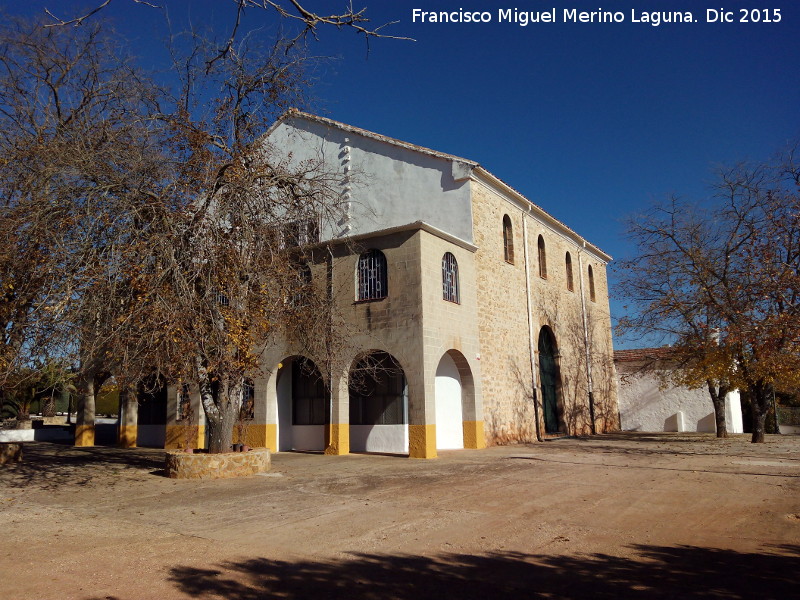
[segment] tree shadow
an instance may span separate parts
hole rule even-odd
[[[23,448],[23,461],[7,465],[0,469],[0,484],[13,488],[23,488],[54,489],[65,484],[87,486],[96,478],[104,477],[104,485],[113,485],[113,476],[125,475],[164,474],[164,449],[128,449],[105,447],[89,447],[81,448],[62,444],[43,442],[25,442]]]
[[[636,545],[629,548],[634,556],[630,558],[599,553],[573,556],[533,555],[516,552],[494,552],[481,555],[450,554],[433,557],[402,555],[353,554],[345,560],[291,562],[264,558],[225,562],[212,569],[177,566],[172,569],[170,578],[181,592],[195,598],[224,598],[230,600],[252,600],[266,598],[298,599],[316,597],[330,599],[365,600],[382,599],[417,600],[456,598],[461,600],[511,598],[670,598],[729,599],[757,597],[763,599],[800,597],[800,581],[796,573],[800,549],[798,545],[772,546],[762,554],[691,546],[668,547]]]

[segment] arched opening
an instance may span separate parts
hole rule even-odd
[[[558,395],[560,387],[560,375],[557,360],[557,349],[555,340],[551,329],[545,325],[540,331],[538,343],[540,380],[545,432],[550,433],[558,433],[560,429],[560,419],[558,403]]]
[[[590,300],[595,303],[596,300],[595,287],[593,271],[591,264],[588,267],[588,274],[589,292]]]
[[[282,362],[277,377],[278,441],[278,451],[302,450],[309,451],[322,451],[325,447],[325,427],[329,418],[329,394],[323,378],[319,370],[313,362],[305,357],[289,357]]]
[[[447,252],[443,255],[442,262],[442,273],[443,299],[456,304],[460,304],[460,294],[458,268],[457,262],[455,257],[451,252]]]
[[[459,369],[450,353],[443,355],[436,370],[435,381],[435,403],[436,445],[437,449],[460,449],[464,447],[463,426],[464,418],[462,380]]]
[[[509,263],[514,264],[514,249],[513,230],[511,221],[509,215],[504,215],[503,220],[503,233],[504,255],[504,260]]]
[[[383,351],[374,351],[354,362],[349,374],[349,401],[350,451],[357,452],[408,453],[408,388],[403,369],[393,356]]]
[[[567,251],[565,258],[566,281],[567,289],[570,291],[574,291],[573,274],[571,254]]]
[[[166,441],[168,386],[162,378],[149,378],[137,387],[137,405],[136,409],[137,417],[136,423],[137,429],[136,445],[140,447],[150,447],[163,448]]]
[[[542,235],[539,235],[537,243],[538,253],[538,264],[539,276],[543,279],[547,279],[547,267],[546,252],[545,243]]]
[[[361,254],[357,264],[357,293],[356,298],[358,301],[375,300],[379,300],[387,297],[388,293],[388,284],[387,263],[385,255],[380,250],[372,249]]]

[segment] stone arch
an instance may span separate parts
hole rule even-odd
[[[561,433],[563,418],[561,395],[561,380],[558,348],[555,336],[551,328],[545,324],[540,330],[538,339],[539,371],[545,433]]]
[[[435,399],[436,449],[459,449],[465,447],[465,423],[476,420],[474,381],[468,362],[464,356],[458,350],[449,350],[441,358],[438,364],[435,377]]]
[[[310,451],[323,451],[325,447],[325,427],[330,421],[329,393],[323,377],[315,363],[310,359],[301,355],[294,355],[286,358],[280,363],[274,377],[276,396],[277,451],[299,450]]]
[[[409,416],[408,385],[403,367],[394,355],[382,350],[371,350],[358,356],[352,363],[348,374],[349,410],[349,428],[350,450],[354,452],[371,452],[408,454],[408,430]]]

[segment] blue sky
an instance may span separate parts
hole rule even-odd
[[[769,158],[800,134],[800,2],[784,0],[593,0],[394,0],[352,0],[377,24],[398,20],[386,33],[415,38],[414,42],[385,39],[371,41],[369,53],[363,40],[351,32],[322,29],[310,48],[312,54],[336,57],[316,67],[315,112],[331,118],[476,161],[617,259],[633,252],[624,239],[623,219],[672,194],[698,199],[707,193],[715,166]],[[151,63],[154,41],[165,34],[162,14],[128,0],[114,0],[105,13]],[[215,28],[222,36],[233,19],[232,4],[223,0],[164,0],[176,30],[189,21]],[[492,23],[412,23],[412,9],[428,11],[488,11]],[[691,10],[698,22],[655,25],[631,22],[631,11],[642,12]],[[563,9],[597,11],[599,7],[624,14],[623,23],[563,23]],[[558,22],[531,24],[498,23],[498,9],[516,9],[528,11],[556,11]],[[274,14],[251,10],[245,15],[244,28],[258,28],[267,41],[277,28]],[[47,7],[68,14],[84,3],[33,0],[24,4],[28,13]],[[771,18],[780,10],[779,23],[740,23],[741,9],[766,9]],[[706,23],[706,9],[723,7],[732,13],[734,23]],[[308,0],[309,7],[332,10],[346,2]],[[612,313],[619,317],[622,304],[612,298]],[[632,347],[635,343],[618,339],[617,347]],[[20,10],[9,2],[6,12]]]

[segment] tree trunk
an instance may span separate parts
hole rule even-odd
[[[203,371],[199,372],[200,378],[201,401],[206,415],[210,435],[208,453],[221,453],[231,451],[234,426],[239,418],[242,404],[242,394],[244,378],[239,378],[232,385],[231,380],[222,380],[218,393],[213,395],[207,372]]]
[[[757,384],[752,387],[751,405],[752,409],[752,430],[753,428],[751,443],[764,443],[765,439],[765,423],[768,410],[768,396],[765,385]]]
[[[234,409],[232,402],[228,402],[223,405],[219,406],[219,418],[213,419],[208,419],[208,423],[210,432],[209,446],[208,453],[215,453],[230,452],[232,444],[233,430],[238,417],[238,411]]]
[[[95,377],[93,372],[88,372],[80,375],[77,381],[77,388],[78,392],[77,397],[76,417],[75,446],[94,446],[95,438]]]
[[[728,390],[727,385],[721,384],[718,387],[710,378],[707,382],[708,389],[714,409],[716,429],[716,434],[717,438],[727,438],[728,436],[725,415],[725,400]]]
[[[43,398],[41,412],[43,417],[51,417],[55,416],[56,411],[55,390],[54,388],[47,397]]]

